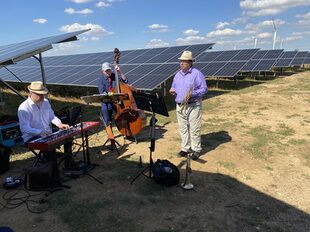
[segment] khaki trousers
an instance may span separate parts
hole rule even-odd
[[[181,137],[181,149],[186,152],[193,151],[197,152],[201,152],[201,121],[202,103],[201,101],[190,104],[184,105],[176,105],[176,111],[179,128],[179,130]]]

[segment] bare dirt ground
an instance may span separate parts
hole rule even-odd
[[[90,136],[91,161],[100,165],[88,173],[104,183],[99,183],[88,174],[66,182],[71,188],[51,194],[44,198],[48,202],[38,205],[33,202],[27,202],[30,209],[40,210],[49,209],[43,213],[30,213],[24,203],[13,209],[1,209],[0,214],[0,225],[8,225],[17,232],[30,231],[148,231],[156,232],[179,231],[310,231],[310,86],[310,71],[270,81],[263,84],[216,96],[210,91],[204,101],[204,108],[202,134],[203,154],[198,161],[191,161],[191,181],[194,185],[194,191],[185,191],[178,186],[166,188],[158,185],[151,179],[141,176],[131,185],[131,181],[142,169],[138,167],[140,155],[145,167],[149,161],[149,128],[147,127],[138,136],[138,144],[118,138],[120,155],[102,146],[107,137],[103,130]],[[152,159],[168,159],[180,168],[181,175],[180,183],[184,181],[186,160],[176,155],[180,148],[180,138],[173,109],[168,120],[158,115],[159,121],[156,125],[156,144]],[[14,153],[11,157],[11,170],[0,177],[2,183],[7,175],[21,176],[23,168],[29,167],[33,161],[31,154],[23,150]],[[3,196],[6,192],[1,186],[0,192]],[[41,199],[44,194],[30,198]],[[5,205],[3,197],[0,202]]]

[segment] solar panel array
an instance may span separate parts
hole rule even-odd
[[[252,72],[255,71],[269,71],[275,63],[284,50],[282,49],[278,49],[280,50],[262,50],[258,51],[248,63],[242,69],[242,71]]]
[[[196,62],[194,66],[201,70],[201,71],[205,76],[214,77],[234,77],[246,64],[260,49],[245,49],[243,50],[234,50],[220,51],[206,52],[198,58]]]
[[[121,51],[120,65],[121,69],[127,76],[129,83],[139,89],[146,90],[152,90],[165,81],[179,70],[178,58],[184,50],[191,50],[196,60],[194,66],[200,70],[205,76],[214,77],[232,77],[236,76],[238,72],[243,71],[248,72],[269,71],[273,68],[296,66],[304,64],[310,63],[310,57],[308,51],[283,51],[283,49],[275,50],[246,49],[240,50],[212,51],[205,51],[211,48],[215,44],[200,44],[196,45],[190,45],[158,48]],[[87,86],[97,87],[98,79],[101,74],[101,63],[106,62],[113,63],[114,57],[114,52],[95,53],[74,55],[45,57],[44,62],[46,80],[48,84]],[[9,66],[10,70],[25,82],[29,82],[41,79],[41,72],[39,64],[36,59],[31,58],[20,61],[17,65]],[[17,81],[11,73],[4,69],[0,69],[0,77],[7,81]],[[69,39],[73,34],[69,33],[56,37],[47,37],[45,41],[53,42],[55,39],[60,42]],[[8,50],[15,47],[11,45],[9,46],[0,46],[0,51]],[[18,43],[18,47],[28,46],[28,42]],[[36,44],[37,40],[32,40]],[[83,31],[74,33],[82,33]]]
[[[170,47],[133,50],[129,50],[121,52],[120,65],[121,69],[126,73],[129,83],[139,89],[152,90],[161,84],[179,69],[178,58],[184,50],[188,50],[192,51],[194,57],[199,57],[201,53],[215,45],[213,44],[199,44],[197,45],[190,45]],[[101,52],[103,53],[81,54],[77,55],[44,57],[45,76],[48,84],[74,85],[83,86],[97,86],[99,76],[101,75],[101,63],[106,62],[113,63],[114,56],[114,52]],[[40,67],[35,59],[28,59],[18,63],[18,65],[11,66],[10,70],[14,72],[16,75],[21,77],[23,81],[28,82],[41,79]],[[10,73],[5,70],[0,70],[0,75],[4,80],[11,81],[16,81]]]
[[[298,52],[290,64],[290,66],[299,66],[303,64],[304,64],[304,62],[308,54],[308,52],[306,51],[301,51],[299,52]]]

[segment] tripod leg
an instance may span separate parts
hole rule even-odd
[[[149,166],[145,167],[139,174],[138,172],[138,176],[137,174],[131,182],[132,185],[133,183],[139,176],[144,175],[144,172],[149,168],[151,167]]]

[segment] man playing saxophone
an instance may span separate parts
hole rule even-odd
[[[178,154],[183,157],[187,156],[188,153],[192,152],[191,159],[196,160],[199,158],[202,149],[201,146],[201,123],[202,103],[202,99],[208,89],[204,75],[197,69],[193,67],[194,60],[191,51],[184,51],[179,59],[180,65],[180,69],[175,75],[169,92],[175,96],[177,120],[178,120],[179,130],[181,137],[181,150]]]

